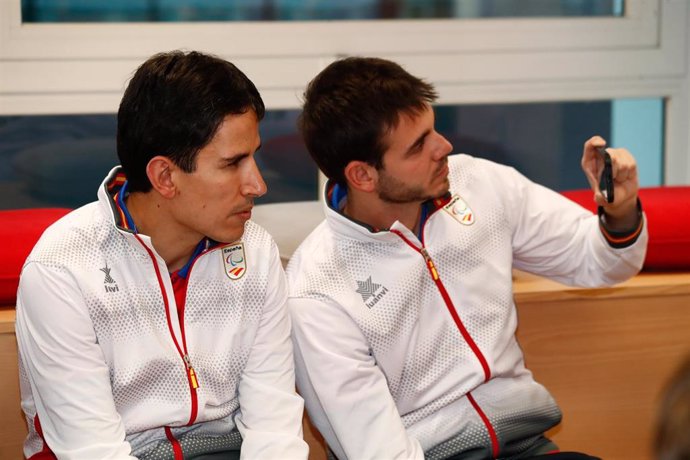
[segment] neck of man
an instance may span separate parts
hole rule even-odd
[[[342,211],[346,216],[378,229],[388,229],[392,226],[394,222],[398,221],[416,234],[420,225],[421,213],[421,202],[393,203],[381,200],[376,192],[365,192],[349,187],[346,204]]]
[[[170,273],[183,267],[187,262],[204,236],[190,231],[181,226],[169,211],[168,203],[153,190],[146,193],[138,192],[130,193],[125,201],[129,212],[139,233],[149,236],[156,251],[164,260]]]

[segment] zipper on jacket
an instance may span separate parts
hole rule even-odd
[[[434,281],[436,282],[440,280],[440,278],[432,260],[425,247],[421,247],[420,252],[425,260],[425,261]]]
[[[190,382],[192,385],[192,389],[196,389],[199,387],[197,378],[195,372],[188,354],[185,353],[183,357],[189,376]]]
[[[497,459],[499,452],[499,445],[497,436],[495,431],[488,418],[484,412],[474,398],[471,392],[467,392],[467,397],[473,407],[485,425],[487,429],[491,441],[492,449],[492,458]]]
[[[173,452],[174,460],[184,460],[184,454],[180,442],[174,436],[170,427],[169,426],[165,426],[164,430],[167,438],[173,448]]]
[[[484,381],[487,382],[491,377],[491,372],[487,362],[481,351],[472,338],[462,322],[447,291],[440,278],[440,276],[432,259],[425,246],[418,247],[408,239],[398,230],[390,230],[397,235],[409,246],[422,255],[428,270],[442,297],[448,310],[465,341],[472,350],[482,367],[484,374]]]
[[[155,256],[152,251],[143,241],[138,234],[133,234],[147,252],[152,261],[163,299],[168,329],[174,344],[185,366],[185,372],[190,389],[191,405],[191,411],[189,420],[187,425],[191,425],[195,421],[198,410],[198,401],[197,396],[198,380],[187,353],[186,346],[186,339],[184,335],[184,327],[180,325],[183,343],[182,348],[174,333],[170,311],[170,304],[157,261]]]
[[[477,345],[468,332],[461,320],[447,291],[441,280],[435,265],[423,242],[421,247],[418,247],[406,237],[398,230],[391,230],[391,232],[397,235],[410,247],[422,255],[428,270],[442,297],[451,316],[465,341],[474,353],[481,365],[484,373],[484,382],[488,382],[491,377],[491,372],[488,363]],[[468,399],[487,429],[491,442],[492,454],[492,458],[497,458],[499,451],[499,446],[496,432],[488,418],[469,392],[467,394]]]

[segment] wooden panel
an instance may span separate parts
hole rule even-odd
[[[587,289],[570,287],[524,272],[514,271],[514,289],[515,299],[518,303],[526,301],[535,302],[550,302],[558,300],[578,300],[585,301],[589,299],[635,298],[638,302],[644,297],[660,298],[664,296],[681,295],[690,296],[690,273],[685,272],[663,273],[642,273],[624,282],[611,287]]]
[[[519,317],[518,338],[525,353],[527,367],[532,370],[537,380],[548,388],[564,411],[563,423],[549,434],[562,450],[580,450],[611,460],[649,459],[657,406],[663,387],[682,360],[690,351],[690,297],[686,294],[662,294],[679,290],[679,286],[657,285],[646,295],[628,298],[624,292],[612,293],[605,290],[584,290],[579,296],[572,292],[566,300],[534,301],[517,300]]]
[[[27,432],[25,421],[20,405],[16,338],[14,334],[14,309],[0,309],[0,368],[2,372],[0,382],[0,459],[6,460],[22,459],[22,445]]]
[[[314,427],[305,412],[305,415],[303,421],[304,438],[309,446],[309,455],[308,460],[326,460],[327,458],[325,443],[324,439],[315,427]]]

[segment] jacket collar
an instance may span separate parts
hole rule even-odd
[[[403,232],[406,236],[416,238],[412,231],[398,221],[393,222],[390,229],[378,229],[344,215],[342,211],[347,199],[347,189],[339,184],[329,180],[324,187],[324,207],[327,223],[334,232],[346,238],[376,242],[398,242],[400,238],[389,230],[395,230]],[[449,191],[442,197],[424,202],[422,206],[424,207],[423,218],[428,219],[431,215],[450,201],[451,195]]]
[[[131,221],[125,208],[119,204],[124,197],[120,196],[121,191],[122,193],[127,180],[121,166],[116,166],[111,170],[103,181],[98,191],[98,201],[108,213],[113,224],[118,230],[132,234],[136,234],[136,229]]]

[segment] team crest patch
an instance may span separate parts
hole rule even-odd
[[[240,278],[245,274],[247,267],[246,259],[243,244],[241,243],[237,243],[223,248],[222,253],[225,274],[232,280],[236,280]]]
[[[472,225],[476,219],[473,211],[459,195],[454,195],[449,203],[444,206],[444,210],[459,222],[464,225]]]

